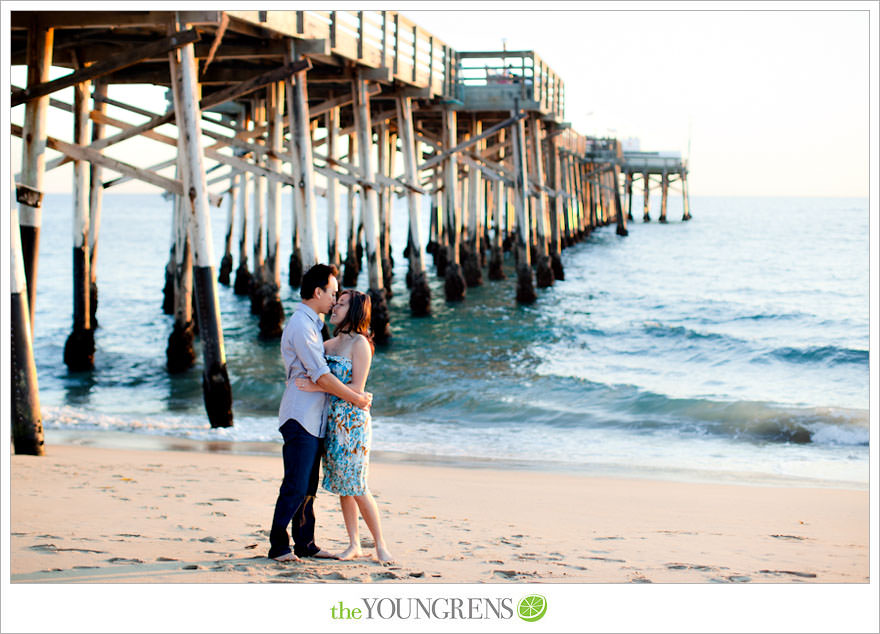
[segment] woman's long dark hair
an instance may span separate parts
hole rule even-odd
[[[349,295],[350,299],[347,314],[339,324],[334,328],[334,336],[343,333],[353,333],[360,334],[367,338],[371,348],[374,352],[373,334],[370,328],[371,320],[371,300],[369,296],[356,290],[347,289],[340,293],[337,302],[345,294]]]

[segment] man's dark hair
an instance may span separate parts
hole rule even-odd
[[[302,299],[307,300],[312,299],[317,288],[325,289],[329,281],[330,276],[338,276],[338,270],[335,265],[317,264],[309,269],[303,276],[300,289],[300,294]]]

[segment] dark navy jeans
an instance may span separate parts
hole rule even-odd
[[[292,524],[291,531],[294,543],[294,553],[299,557],[312,555],[320,550],[314,541],[315,518],[313,506],[318,485],[320,460],[323,449],[323,439],[311,435],[295,419],[289,419],[279,428],[284,440],[282,453],[284,466],[284,475],[275,508],[270,535],[270,548],[268,557],[274,558],[291,552],[287,526]]]

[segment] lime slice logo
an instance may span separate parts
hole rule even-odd
[[[544,596],[538,595],[529,595],[520,600],[518,607],[518,617],[527,622],[534,622],[540,620],[545,614],[547,610],[547,602]]]

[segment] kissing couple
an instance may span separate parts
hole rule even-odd
[[[302,302],[287,323],[281,338],[281,351],[286,369],[286,388],[280,405],[279,423],[284,442],[282,451],[284,472],[271,526],[269,558],[279,561],[299,561],[301,557],[311,557],[348,560],[363,557],[358,530],[358,509],[372,534],[376,548],[376,559],[383,564],[393,561],[383,538],[378,507],[366,483],[371,439],[371,416],[372,394],[364,391],[374,349],[370,330],[371,304],[369,296],[354,290],[338,291],[337,268],[331,265],[316,264],[303,275],[300,291]],[[314,504],[323,457],[323,488],[339,496],[341,509],[349,540],[349,547],[336,555],[317,547],[314,539],[315,521]],[[323,341],[323,316],[329,313],[335,336]],[[288,530],[290,524],[294,544],[291,552]]]

